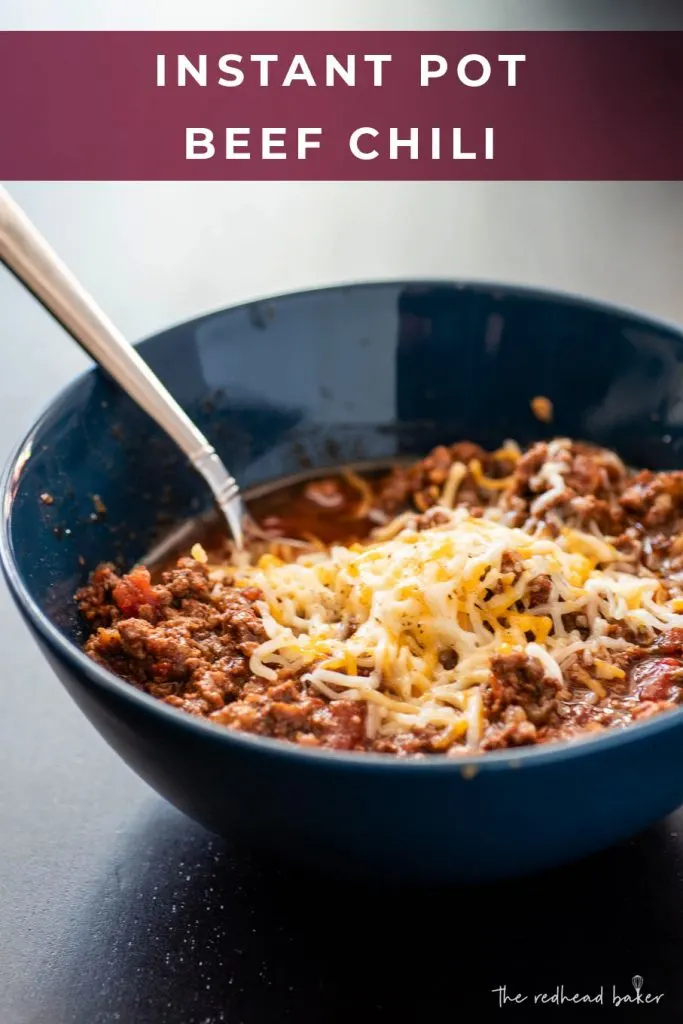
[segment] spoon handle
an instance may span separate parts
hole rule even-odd
[[[25,286],[96,362],[110,374],[124,390],[175,442],[206,481],[225,516],[237,548],[243,547],[243,508],[238,486],[206,438],[185,413],[134,348],[118,330],[52,249],[23,211],[0,184],[0,260]]]

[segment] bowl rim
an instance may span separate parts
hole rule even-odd
[[[617,729],[539,745],[447,757],[440,753],[413,758],[370,752],[356,752],[307,747],[271,737],[246,733],[220,726],[158,700],[95,663],[76,643],[62,634],[28,593],[17,564],[10,530],[16,486],[35,437],[53,413],[88,378],[103,372],[95,365],[81,372],[52,398],[7,458],[0,480],[1,519],[0,528],[0,565],[13,599],[37,634],[78,676],[120,698],[167,719],[168,723],[217,743],[232,744],[270,757],[292,759],[328,767],[390,771],[394,773],[451,773],[470,780],[482,773],[553,764],[631,744],[683,725],[683,707]],[[576,293],[547,288],[490,281],[483,279],[415,277],[352,281],[266,295],[215,309],[177,322],[146,336],[135,344],[143,345],[176,329],[197,325],[218,315],[243,310],[262,302],[272,302],[333,292],[390,287],[446,287],[578,305],[668,332],[683,342],[683,326],[643,312]]]

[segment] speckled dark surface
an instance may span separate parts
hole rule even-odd
[[[643,976],[643,991],[665,995],[659,1004],[633,1009],[640,1020],[680,1021],[683,1004],[683,812],[634,841],[576,866],[529,881],[464,891],[380,891],[296,876],[271,865],[258,864],[198,828],[152,794],[110,751],[65,695],[25,635],[20,635],[13,668],[22,668],[37,702],[27,715],[24,692],[4,686],[6,703],[0,725],[3,770],[0,779],[0,1021],[4,1024],[246,1024],[257,1022],[421,1021],[434,1016],[455,1021],[463,1010],[525,1020],[632,1019],[628,1007],[609,1008],[613,983],[619,992],[632,992],[631,976]],[[605,1007],[506,1006],[503,1015],[491,990],[503,984],[522,993],[551,992],[563,982],[567,991],[594,993],[604,984]],[[6,628],[14,614],[5,606]]]

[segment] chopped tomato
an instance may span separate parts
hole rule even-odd
[[[666,657],[662,658],[648,657],[636,663],[631,672],[631,681],[635,691],[641,701],[666,701],[675,700],[683,682],[683,666],[680,661],[674,658]]]
[[[113,599],[123,616],[127,618],[139,616],[140,610],[144,605],[156,610],[159,606],[159,599],[151,582],[150,572],[143,566],[137,566],[128,574],[123,576],[113,590]]]

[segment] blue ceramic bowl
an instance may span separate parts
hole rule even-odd
[[[683,710],[579,742],[465,758],[398,761],[386,756],[313,751],[220,728],[153,700],[91,662],[80,650],[81,634],[72,595],[95,564],[121,556],[128,565],[144,555],[163,524],[193,516],[208,502],[203,486],[156,427],[99,371],[83,375],[55,400],[11,459],[4,482],[1,562],[15,601],[41,648],[73,698],[112,747],[161,795],[211,830],[306,865],[370,876],[432,882],[479,880],[535,871],[589,853],[636,832],[683,803]],[[212,441],[245,487],[312,467],[421,454],[436,443],[468,438],[488,446],[512,436],[523,443],[556,433],[613,445],[629,463],[661,469],[683,465],[683,334],[639,315],[565,297],[497,286],[442,283],[392,283],[349,286],[285,296],[215,313],[165,331],[141,344],[142,354]],[[547,427],[533,418],[529,403],[538,394],[552,399],[556,420]],[[107,506],[106,519],[96,513],[94,494]]]

